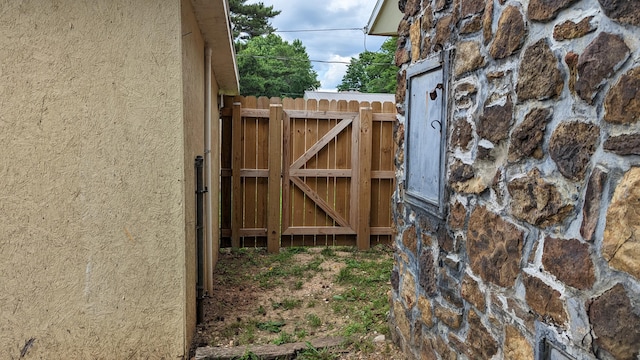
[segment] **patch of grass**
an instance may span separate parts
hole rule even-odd
[[[274,333],[278,333],[282,330],[281,329],[285,324],[284,322],[280,321],[270,321],[266,322],[262,322],[257,324],[256,327],[261,330],[268,331]]]
[[[324,260],[320,257],[305,265],[296,264],[293,260],[293,255],[301,253],[306,253],[307,249],[303,247],[283,248],[278,254],[267,256],[262,265],[267,268],[253,277],[259,282],[260,287],[268,289],[283,285],[288,278],[303,278],[308,271],[322,271],[320,265]]]
[[[252,352],[248,350],[246,350],[242,357],[236,359],[239,360],[260,360],[260,359],[257,355]]]
[[[335,257],[336,255],[334,249],[330,247],[326,247],[321,250],[320,254],[326,257]]]
[[[254,320],[250,320],[246,321],[240,321],[234,322],[228,325],[220,331],[220,336],[224,338],[229,339],[237,338],[238,344],[243,345],[250,344],[254,343],[256,339],[255,334],[255,330],[258,323]]]
[[[309,300],[307,304],[307,308],[314,308],[316,305],[316,301],[314,299],[310,299],[312,300]]]
[[[321,326],[322,324],[322,320],[315,314],[311,313],[306,316],[307,321],[312,328],[317,328]]]
[[[302,329],[297,329],[295,332],[296,337],[300,340],[304,339],[306,336],[307,335],[306,330]]]
[[[350,321],[342,331],[343,335],[348,337],[358,334],[365,334],[374,331],[384,334],[388,333],[386,318],[389,308],[386,293],[390,274],[393,264],[393,260],[387,257],[379,261],[380,251],[385,251],[384,247],[365,253],[367,256],[360,256],[360,253],[345,259],[346,267],[342,268],[338,274],[336,279],[339,284],[348,286],[344,292],[333,296],[332,309],[336,314],[349,315]]]
[[[319,350],[312,346],[308,341],[306,344],[307,348],[300,352],[296,358],[300,360],[331,360],[338,359],[338,355],[330,352],[328,349],[323,349]]]
[[[299,280],[298,282],[297,280],[293,287],[294,290],[298,290],[302,289],[303,285],[303,281]]]
[[[294,335],[286,332],[287,331],[281,331],[280,334],[272,343],[276,345],[282,345],[282,344],[295,342],[295,340],[296,340]]]
[[[312,261],[307,264],[306,269],[309,270],[317,272],[322,271],[322,269],[320,265],[323,263],[324,259],[321,257],[315,257]]]
[[[294,299],[286,298],[279,302],[272,302],[272,307],[273,309],[277,309],[281,308],[285,310],[292,310],[292,309],[301,307],[302,301],[303,300],[298,299]]]

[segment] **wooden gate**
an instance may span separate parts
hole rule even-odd
[[[378,243],[389,243],[391,234],[391,199],[395,174],[393,170],[394,144],[392,137],[395,105],[391,103],[366,103],[321,100],[248,98],[225,98],[222,123],[221,226],[222,246],[267,246],[271,252],[285,246],[355,245],[362,249]]]

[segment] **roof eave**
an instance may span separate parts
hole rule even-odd
[[[229,9],[228,0],[191,0],[197,20],[206,44],[212,48],[214,52],[212,59],[212,68],[219,87],[219,93],[226,95],[237,95],[239,92],[239,79],[234,46],[229,15]]]
[[[403,16],[396,4],[393,4],[391,0],[378,0],[374,8],[367,25],[367,35],[390,36],[397,36],[397,27]]]

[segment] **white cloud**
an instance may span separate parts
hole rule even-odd
[[[348,65],[340,63],[331,63],[326,65],[326,69],[321,75],[319,72],[319,79],[321,83],[321,89],[335,91],[337,87],[341,82],[343,77],[346,72]],[[341,55],[333,54],[329,57],[329,61],[349,62],[352,57],[339,56]]]
[[[343,11],[348,11],[366,9],[372,11],[374,4],[374,2],[370,0],[329,0],[327,5],[327,9],[332,12]],[[355,18],[362,18],[362,13],[359,11],[352,14]]]

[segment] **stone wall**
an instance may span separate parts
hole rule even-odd
[[[396,231],[396,255],[392,278],[391,335],[411,359],[541,359],[544,338],[573,359],[638,359],[640,347],[640,0],[411,0],[398,2],[405,16],[400,24],[396,63],[400,68],[396,98],[400,115],[395,133],[398,186],[393,200]],[[448,81],[447,210],[442,220],[404,201],[404,179],[406,71],[423,59],[436,55],[442,49],[453,51],[452,70]]]

